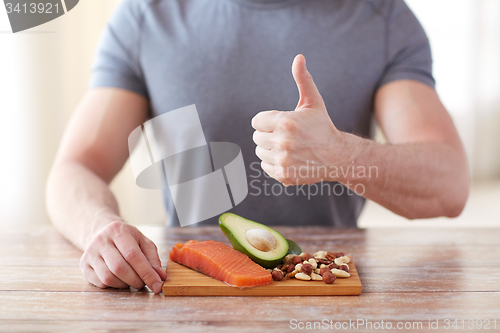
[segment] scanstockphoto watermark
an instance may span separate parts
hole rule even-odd
[[[307,161],[306,165],[297,168],[293,166],[287,168],[284,172],[296,179],[295,186],[286,187],[279,183],[272,181],[270,176],[261,169],[259,162],[251,162],[250,167],[249,196],[278,196],[282,195],[291,196],[307,196],[308,200],[312,197],[327,195],[334,195],[339,196],[346,195],[351,196],[355,194],[363,196],[366,190],[364,184],[357,182],[353,185],[349,180],[343,185],[337,182],[323,181],[326,179],[354,179],[359,180],[379,177],[378,166],[360,166],[350,165],[346,167],[340,166],[316,166],[312,163]],[[298,179],[312,179],[318,179],[318,182],[306,185],[300,185]]]
[[[422,321],[399,321],[377,320],[369,320],[359,318],[340,321],[336,321],[328,319],[309,321],[303,321],[295,319],[291,319],[289,323],[290,330],[327,330],[331,331],[340,330],[344,331],[353,330],[375,330],[386,331],[391,330],[395,332],[400,331],[416,331],[420,330],[431,331],[454,331],[458,330],[463,331],[468,331],[497,330],[497,319],[475,319],[471,318],[439,319],[429,319]]]
[[[328,319],[323,319],[319,321],[302,321],[295,319],[290,319],[290,329],[295,330],[344,330],[409,330],[422,330],[428,326],[421,321],[402,321],[394,322],[381,320],[375,321],[360,319],[340,321],[335,321]]]

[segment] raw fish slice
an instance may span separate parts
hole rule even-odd
[[[178,243],[173,247],[170,253],[170,259],[178,263],[198,271],[204,274],[233,286],[238,287],[250,287],[267,284],[271,282],[272,278],[271,274],[262,267],[254,262],[246,255],[223,243],[214,241],[207,241],[199,242],[194,240],[189,241],[184,244]]]

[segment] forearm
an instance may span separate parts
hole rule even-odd
[[[426,218],[440,216],[454,217],[459,215],[462,210],[468,195],[469,179],[466,158],[462,150],[443,142],[413,143],[393,145],[387,144],[381,144],[346,133],[344,136],[352,153],[350,160],[343,163],[346,177],[340,174],[340,182],[367,198],[376,202],[398,214],[410,218]]]
[[[48,181],[47,192],[47,206],[49,214],[54,225],[64,236],[80,249],[85,249],[95,234],[105,226],[114,221],[121,221],[117,203],[107,183],[82,164],[65,162],[54,166]]]

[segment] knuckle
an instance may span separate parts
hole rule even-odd
[[[262,112],[257,113],[253,118],[252,117],[251,124],[254,129],[258,129],[256,128],[259,127],[259,120],[262,116]]]
[[[109,265],[109,269],[117,276],[123,276],[126,272],[125,266],[121,263],[114,261],[116,262],[111,262]]]
[[[138,258],[138,253],[136,249],[129,249],[125,251],[124,251],[123,255],[126,261],[130,263],[136,261]]]
[[[293,149],[293,141],[289,139],[285,138],[285,139],[280,140],[279,145],[280,150],[285,151],[292,151]]]
[[[156,280],[156,275],[158,274],[151,269],[149,269],[143,273],[141,277],[143,281],[147,283],[147,281],[152,281]]]
[[[297,129],[297,125],[296,121],[287,117],[287,118],[281,121],[279,125],[280,129],[285,132],[291,133],[295,133]]]
[[[124,222],[114,221],[107,226],[107,230],[113,234],[119,234],[122,230]]]
[[[85,252],[80,259],[79,264],[80,269],[83,270],[83,269],[87,264],[86,252]]]
[[[150,239],[146,238],[146,241],[149,245],[154,251],[158,252],[158,248],[156,244],[152,241]]]
[[[102,278],[102,283],[108,286],[112,286],[115,283],[116,279],[111,273],[106,273]]]

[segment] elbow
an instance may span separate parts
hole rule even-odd
[[[444,216],[451,218],[455,218],[459,216],[460,216],[464,209],[468,198],[470,189],[468,185],[458,193],[453,194],[454,198],[449,200],[446,210],[443,215]]]
[[[455,218],[461,215],[466,205],[470,190],[470,183],[467,177],[459,186],[454,186],[443,192],[440,197],[430,197],[419,209],[415,209],[399,214],[410,220],[414,220],[418,219],[442,217]]]
[[[442,204],[443,210],[441,215],[450,218],[455,218],[461,215],[466,205],[467,200],[469,196],[470,190],[470,180],[468,176],[463,177],[463,181],[459,182],[455,182],[457,186],[445,192],[445,198],[442,199]]]

